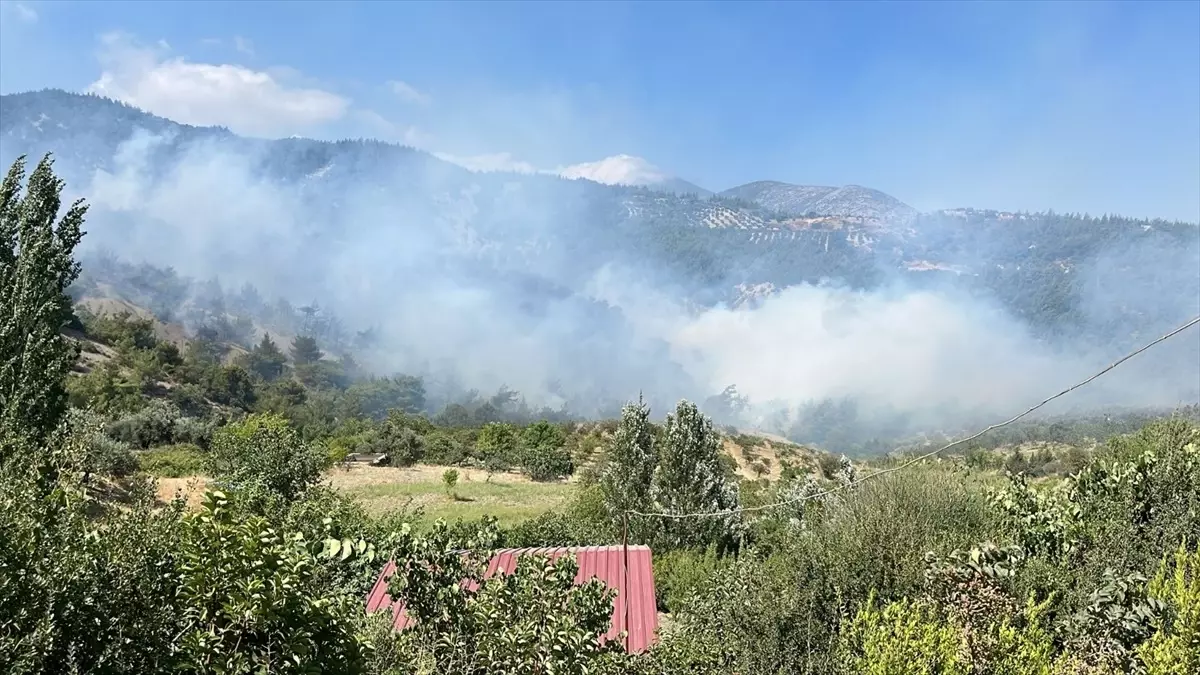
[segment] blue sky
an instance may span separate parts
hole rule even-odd
[[[880,189],[920,208],[969,206],[1016,209],[1103,212],[1200,220],[1200,2],[1082,3],[648,3],[251,3],[47,2],[3,0],[0,4],[0,92],[50,87],[99,91],[180,121],[227,126],[251,135],[368,136],[413,144],[473,166],[550,170],[621,154],[640,156],[667,172],[716,190],[763,178],[807,184],[860,184]]]

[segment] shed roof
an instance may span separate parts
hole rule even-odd
[[[625,568],[625,548],[621,546],[592,546],[544,548],[503,549],[496,552],[489,561],[484,577],[489,578],[499,569],[507,573],[516,568],[516,559],[523,555],[540,555],[555,558],[568,553],[575,555],[578,566],[575,584],[579,585],[594,577],[604,582],[608,587],[617,591],[610,628],[605,637],[615,640],[623,630],[628,630],[626,645],[629,652],[642,652],[655,641],[658,622],[652,566],[651,550],[645,546],[631,546],[627,547],[628,569]],[[367,599],[366,610],[372,612],[391,607],[393,615],[393,627],[401,631],[411,623],[401,603],[393,603],[387,592],[387,582],[396,569],[394,561],[389,561],[382,570]],[[626,626],[626,602],[629,606]]]

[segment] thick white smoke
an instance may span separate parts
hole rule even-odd
[[[550,192],[512,176],[497,198],[484,201],[476,181],[498,177],[460,173],[417,155],[404,167],[315,166],[286,185],[262,177],[263,145],[229,143],[226,136],[197,141],[139,132],[121,145],[110,166],[94,170],[79,192],[92,203],[89,244],[118,250],[127,257],[173,267],[198,279],[220,277],[228,289],[246,282],[300,304],[316,298],[354,328],[378,326],[386,338],[374,362],[382,370],[439,373],[481,392],[508,385],[535,403],[593,405],[646,392],[652,401],[706,397],[733,383],[761,411],[841,398],[902,413],[923,424],[945,424],[969,416],[1012,413],[1094,370],[1113,354],[1102,345],[1042,342],[1032,336],[1026,324],[973,296],[909,288],[898,281],[866,293],[823,284],[788,287],[750,307],[690,307],[657,270],[631,268],[629,261],[615,259],[564,298],[518,284],[501,284],[478,271],[492,267],[549,271],[560,280],[574,273],[572,258],[543,246],[548,231],[566,240],[602,225],[573,218]],[[1196,396],[1200,337],[1192,334],[1164,368],[1135,363],[1079,400],[1094,404],[1176,404]],[[1095,286],[1087,305],[1098,318],[1113,302],[1154,304],[1158,318],[1182,315],[1200,296],[1193,284],[1177,283],[1178,299],[1150,298],[1175,282],[1161,278],[1148,280],[1145,288]],[[1100,256],[1075,273],[1099,275],[1130,260],[1120,251]],[[1187,251],[1162,273],[1184,277],[1192,273]],[[597,317],[578,306],[585,298],[606,309]],[[335,203],[313,203],[313,194],[336,195]]]

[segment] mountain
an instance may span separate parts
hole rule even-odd
[[[791,215],[820,215],[853,217],[882,222],[905,222],[917,214],[916,210],[893,197],[877,190],[855,185],[836,187],[794,185],[775,181],[759,181],[722,191],[721,196],[744,200],[758,204],[768,209]]]
[[[657,191],[708,197],[714,193],[692,183],[666,173],[642,158],[621,154],[593,162],[582,163],[561,168],[557,172],[560,176],[573,179],[581,178],[608,185],[643,186]]]
[[[0,96],[0,159],[6,166],[17,156],[55,152],[57,170],[90,205],[87,246],[115,251],[122,257],[168,265],[193,277],[252,283],[270,293],[346,307],[346,320],[360,326],[376,322],[381,303],[406,307],[439,303],[489,315],[496,331],[517,336],[534,324],[547,331],[546,340],[587,340],[589,321],[603,321],[609,337],[621,321],[606,309],[614,281],[624,294],[640,286],[693,305],[753,305],[794,285],[832,282],[863,290],[901,282],[910,288],[939,287],[990,299],[1041,335],[1076,331],[1088,318],[1096,289],[1127,295],[1097,331],[1138,323],[1149,313],[1172,317],[1180,312],[1132,292],[1148,288],[1191,304],[1196,224],[1054,213],[1034,214],[965,209],[920,213],[887,194],[861,186],[817,187],[762,181],[713,195],[638,158],[624,155],[558,169],[559,175],[473,172],[416,149],[373,141],[270,140],[241,138],[225,129],[186,126],[104,98],[51,90]],[[394,313],[397,330],[413,331],[415,317]],[[579,352],[568,358],[596,358]]]

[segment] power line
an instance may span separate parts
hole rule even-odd
[[[1045,399],[1017,415],[1005,421],[991,425],[972,435],[955,441],[909,460],[896,466],[878,470],[863,477],[826,490],[796,498],[762,505],[709,512],[674,514],[668,513],[646,513],[633,510],[625,511],[630,515],[671,519],[679,519],[713,517],[724,517],[741,513],[761,511],[811,500],[819,498],[845,490],[882,475],[903,470],[913,465],[924,461],[953,447],[978,438],[990,431],[1009,425],[1030,414],[1052,401],[1088,384],[1134,357],[1188,329],[1200,322],[1199,315],[1183,325],[1124,356],[1093,375]]]

